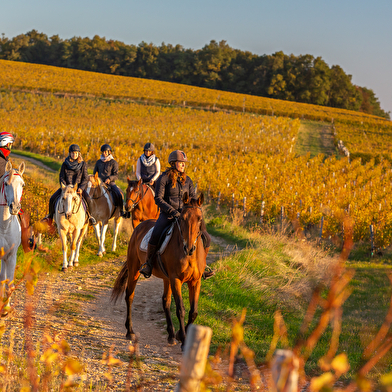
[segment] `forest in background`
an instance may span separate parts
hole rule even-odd
[[[231,48],[225,41],[212,41],[199,50],[186,49],[180,45],[162,44],[157,46],[143,42],[138,45],[129,45],[119,41],[105,39],[96,35],[92,39],[77,37],[62,40],[57,34],[50,37],[34,30],[9,39],[3,34],[0,40],[0,59],[49,65],[103,73],[152,79],[233,92],[358,111],[390,119],[390,113],[383,110],[377,97],[371,89],[354,85],[351,77],[338,65],[329,66],[321,57],[315,57],[309,54],[297,56],[287,55],[280,51],[270,55],[256,55],[249,52]]]

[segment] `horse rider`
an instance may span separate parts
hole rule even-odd
[[[0,178],[5,174],[6,165],[9,160],[9,156],[15,139],[13,135],[8,132],[4,131],[0,133]],[[29,235],[29,221],[25,214],[21,210],[18,215],[20,220],[21,230],[21,241],[24,252],[28,252],[32,250]]]
[[[112,154],[112,149],[109,144],[105,144],[101,146],[101,155],[100,159],[96,163],[94,169],[93,174],[97,173],[102,182],[113,192],[114,196],[114,204],[120,208],[121,213],[122,217],[127,217],[128,215],[125,211],[124,207],[123,196],[122,192],[115,183],[118,178],[118,173],[119,167],[118,163],[114,158]]]
[[[150,143],[146,143],[144,147],[144,153],[138,158],[136,168],[136,177],[138,181],[142,178],[143,183],[153,186],[155,182],[158,178],[160,174],[161,167],[159,159],[155,156],[155,148],[154,144]]]
[[[69,154],[62,164],[60,171],[59,180],[60,184],[77,186],[77,193],[85,199],[87,205],[89,221],[92,225],[96,225],[97,223],[95,219],[91,214],[91,199],[86,190],[88,182],[87,164],[83,159],[79,145],[75,144],[71,144],[69,148]],[[60,187],[51,197],[49,201],[49,214],[43,219],[44,223],[46,221],[50,229],[53,230],[53,219],[55,212],[55,205],[62,192]]]
[[[176,150],[170,153],[168,160],[170,166],[158,179],[155,186],[155,201],[160,209],[160,214],[156,222],[148,244],[146,261],[141,267],[139,272],[147,278],[150,278],[153,268],[154,260],[160,238],[165,228],[179,218],[183,205],[182,198],[186,191],[191,199],[196,199],[195,189],[192,180],[185,174],[185,165],[187,161],[186,154],[182,151]],[[211,238],[207,232],[203,219],[201,225],[202,236],[204,236],[204,246],[207,253],[210,246]],[[205,279],[215,274],[208,266],[202,275]]]

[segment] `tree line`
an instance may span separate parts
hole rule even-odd
[[[111,74],[152,79],[266,97],[353,110],[375,115],[390,119],[390,112],[386,112],[381,108],[379,100],[371,89],[354,85],[351,77],[338,65],[329,66],[321,57],[315,57],[309,54],[296,56],[287,55],[280,51],[270,55],[255,55],[250,52],[231,48],[225,41],[212,41],[199,50],[186,49],[180,45],[162,44],[157,46],[143,42],[138,45],[129,45],[119,41],[105,39],[96,35],[92,38],[75,37],[63,40],[57,34],[50,37],[33,29],[28,33],[19,35],[10,39],[2,35],[0,42],[0,59],[42,64]]]

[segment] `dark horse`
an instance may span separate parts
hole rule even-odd
[[[150,219],[157,219],[159,215],[159,210],[155,202],[153,192],[151,188],[145,184],[142,183],[142,180],[137,181],[133,181],[127,178],[128,184],[126,191],[126,205],[125,207],[127,212],[131,213],[132,217],[132,224],[134,229],[140,222]]]
[[[172,236],[166,248],[160,256],[163,268],[160,267],[157,260],[154,265],[153,274],[164,281],[164,290],[162,301],[167,323],[168,340],[169,344],[173,344],[175,338],[181,342],[183,349],[188,326],[195,321],[198,313],[198,301],[200,292],[202,275],[206,265],[206,254],[201,237],[200,227],[202,219],[202,213],[201,206],[203,202],[203,194],[197,199],[190,200],[186,192],[183,197],[184,205],[180,218],[175,222]],[[112,298],[115,302],[126,289],[127,316],[125,325],[127,330],[126,338],[133,340],[136,338],[132,325],[132,307],[137,281],[140,275],[139,268],[145,262],[146,252],[140,250],[140,245],[144,235],[154,226],[155,220],[147,220],[136,227],[130,239],[128,247],[127,258],[116,280],[112,293]],[[188,284],[190,307],[188,323],[184,326],[185,310],[181,292],[182,283]],[[175,334],[170,312],[171,298],[172,293],[175,300],[176,312],[180,325],[179,331]]]

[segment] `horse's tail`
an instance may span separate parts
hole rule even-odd
[[[127,286],[128,272],[128,270],[127,261],[125,261],[117,277],[112,290],[111,296],[111,300],[115,303],[125,290]]]

